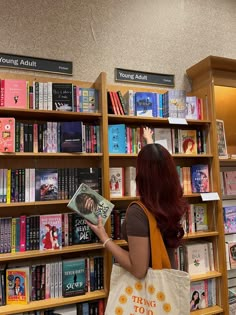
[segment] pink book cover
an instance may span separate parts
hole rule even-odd
[[[13,118],[0,118],[0,152],[15,152],[15,119]]]
[[[20,217],[20,252],[24,252],[26,250],[25,246],[26,248],[26,217],[27,216],[23,215],[21,216]]]
[[[41,215],[40,218],[40,250],[47,250],[49,249],[54,250],[61,249],[62,247],[62,214],[52,214],[48,215]]]
[[[231,269],[236,269],[236,242],[233,241],[228,243],[229,252],[229,256]]]
[[[236,195],[236,171],[225,171],[224,173],[223,171],[224,183],[226,195]]]
[[[27,107],[27,81],[25,80],[16,80],[6,79],[1,81],[1,106],[3,106],[9,108],[17,108],[26,109]]]

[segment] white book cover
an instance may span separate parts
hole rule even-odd
[[[43,109],[46,110],[48,109],[48,84],[49,83],[45,82],[43,84]]]
[[[77,311],[76,304],[69,304],[71,305],[67,305],[60,307],[59,307],[55,309],[56,313],[56,314],[65,315],[77,315]]]
[[[30,173],[29,178],[30,178],[29,182],[30,180],[30,193],[29,200],[30,202],[34,202],[35,200],[35,169],[31,168],[30,170],[29,168]]]
[[[163,146],[172,154],[172,136],[171,129],[169,128],[154,128],[154,142],[159,144]]]
[[[208,247],[207,244],[201,243],[194,243],[190,244],[186,244],[185,246],[186,250],[187,264],[188,268],[187,268],[190,275],[196,275],[203,274],[209,271]]]
[[[124,168],[122,167],[111,167],[113,168],[109,168],[109,178],[110,196],[113,197],[120,197],[124,196]]]
[[[128,196],[134,197],[137,196],[136,189],[136,168],[132,166],[130,166],[125,168],[125,195]]]

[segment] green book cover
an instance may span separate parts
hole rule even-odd
[[[63,260],[63,283],[62,287],[63,297],[67,297],[85,294],[86,282],[85,262],[85,258],[76,258],[74,259],[69,259]]]
[[[76,212],[82,217],[96,225],[97,223],[99,214],[102,218],[103,225],[105,224],[110,214],[114,207],[114,205],[109,201],[85,184],[83,182],[79,187],[70,201],[67,206],[71,209]]]

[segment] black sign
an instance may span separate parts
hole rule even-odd
[[[115,70],[115,80],[118,81],[123,81],[137,83],[148,84],[165,86],[170,87],[174,87],[174,75],[168,74],[151,73],[147,72],[136,71],[117,68]]]
[[[14,68],[21,69],[36,71],[55,73],[65,74],[68,75],[72,75],[72,62],[46,59],[38,58],[23,56],[6,54],[0,53],[0,67]]]

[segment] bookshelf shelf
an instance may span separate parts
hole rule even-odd
[[[23,152],[15,153],[0,153],[0,158],[4,158],[11,159],[22,157],[23,158],[56,158],[96,158],[101,157],[104,155],[101,153],[57,153],[45,153],[39,152],[41,153]]]
[[[219,235],[219,232],[217,231],[207,231],[205,232],[201,232],[189,233],[185,234],[184,239],[196,239],[204,237],[213,237]]]
[[[193,311],[189,314],[194,315],[207,315],[222,314],[224,310],[219,306],[213,306],[215,307],[209,307],[204,309]]]
[[[85,244],[69,246],[63,247],[62,249],[54,250],[46,250],[42,251],[38,250],[21,252],[13,253],[0,254],[0,261],[3,262],[20,260],[40,257],[54,256],[59,255],[70,253],[80,252],[93,251],[91,250],[103,249],[102,244],[98,243],[92,243],[90,244]]]
[[[0,309],[0,315],[5,315],[16,314],[20,312],[28,312],[36,310],[41,310],[51,308],[77,303],[94,300],[99,299],[103,299],[107,297],[107,294],[104,289],[99,291],[96,291],[83,295],[71,297],[63,298],[59,298],[49,299],[38,301],[31,302],[25,305],[11,305],[1,306]]]
[[[132,116],[116,115],[112,114],[108,114],[109,123],[133,123],[154,124],[152,123],[159,124],[164,124],[170,126],[174,124],[169,124],[169,122],[167,118],[146,117]],[[209,120],[187,120],[187,123],[190,125],[208,125],[212,122]],[[178,124],[179,123],[175,124],[178,125]]]
[[[58,121],[67,119],[71,121],[83,120],[84,121],[93,121],[98,119],[101,118],[102,114],[100,113],[86,113],[58,111],[41,110],[23,109],[4,108],[0,108],[0,116],[3,117],[14,117],[24,119],[43,119],[50,120],[50,119],[54,121],[56,120]]]
[[[222,276],[223,275],[219,272],[215,271],[211,271],[201,275],[195,275],[190,277],[192,282],[197,281],[203,280],[206,279],[217,278]]]

